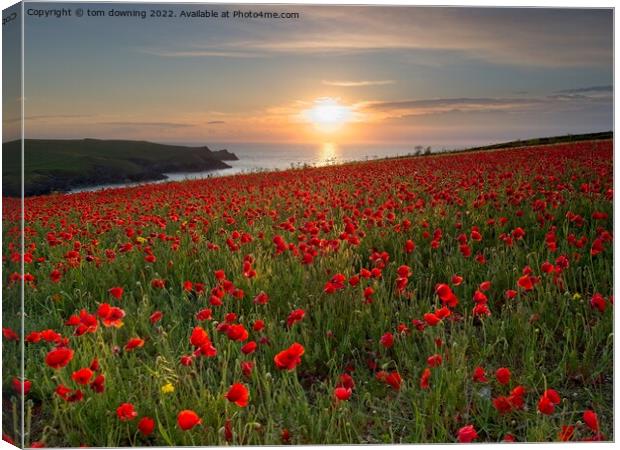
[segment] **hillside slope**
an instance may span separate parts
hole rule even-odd
[[[212,151],[207,147],[193,147],[159,144],[143,141],[86,139],[76,140],[42,140],[26,139],[25,144],[25,156],[24,179],[26,196],[46,194],[55,191],[66,191],[75,187],[106,183],[116,183],[165,179],[164,173],[205,171],[229,168],[230,166],[222,161],[237,160],[236,156],[226,150]],[[3,144],[3,192],[5,196],[20,196],[20,160],[21,148],[20,141],[12,141]]]

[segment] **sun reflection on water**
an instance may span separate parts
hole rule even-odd
[[[320,148],[319,151],[318,165],[325,165],[334,164],[338,162],[339,156],[339,150],[337,145],[333,143],[323,143]]]

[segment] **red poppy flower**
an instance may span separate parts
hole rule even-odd
[[[427,363],[428,367],[432,368],[437,367],[441,365],[443,360],[441,355],[437,354],[436,354],[429,356],[427,359]]]
[[[155,425],[155,421],[151,418],[146,416],[141,418],[137,425],[138,429],[143,436],[148,436],[152,434],[154,430]]]
[[[423,315],[425,322],[430,326],[435,326],[442,320],[436,315],[432,313],[427,313]]]
[[[570,441],[574,435],[575,427],[576,426],[570,425],[562,425],[560,435],[559,433],[558,439],[563,442]]]
[[[510,381],[511,375],[510,369],[503,367],[502,368],[498,368],[495,374],[498,382],[503,385],[507,385]]]
[[[538,405],[538,410],[542,413],[546,415],[550,415],[554,412],[555,406],[553,402],[546,396],[543,395],[539,400]]]
[[[269,296],[264,292],[261,291],[254,299],[253,301],[255,304],[259,304],[262,305],[267,304],[269,300]]]
[[[340,387],[336,387],[334,390],[334,397],[339,401],[344,401],[349,400],[352,394],[352,390],[350,388]]]
[[[516,297],[518,293],[517,291],[513,290],[507,290],[506,289],[505,294],[506,299],[512,299]]]
[[[102,303],[99,307],[97,311],[97,315],[101,318],[105,327],[111,327],[120,328],[123,323],[121,319],[125,316],[125,312],[121,309],[117,307],[113,307],[106,303]]]
[[[94,373],[93,372],[90,368],[82,368],[72,373],[71,377],[77,384],[84,385],[88,384]]]
[[[415,249],[415,243],[411,240],[407,240],[405,244],[405,249],[406,253],[410,253],[414,251]]]
[[[151,282],[151,286],[154,288],[161,289],[165,288],[166,281],[162,279],[153,279]]]
[[[385,382],[391,386],[394,390],[398,390],[401,388],[402,382],[403,381],[401,376],[400,375],[397,371],[394,371],[390,373],[385,377]]]
[[[108,292],[114,297],[117,299],[121,299],[122,295],[123,295],[124,289],[121,287],[111,287]]]
[[[483,367],[477,366],[474,370],[473,375],[473,379],[475,382],[484,383],[488,382],[488,380],[486,377],[485,371]]]
[[[455,286],[459,286],[463,281],[463,277],[460,276],[455,274],[456,275],[453,275],[451,279],[451,283]]]
[[[99,393],[103,393],[105,389],[104,382],[105,384],[105,376],[102,374],[100,374],[95,377],[95,379],[90,383],[90,387],[94,392]]]
[[[596,413],[594,411],[590,410],[585,410],[583,414],[583,420],[586,425],[595,433],[599,433],[599,426],[598,417]]]
[[[227,336],[230,340],[237,341],[241,342],[247,340],[249,336],[248,332],[242,324],[233,324],[228,327],[226,332]]]
[[[74,351],[68,348],[64,347],[60,347],[52,350],[46,355],[45,362],[48,366],[54,369],[59,369],[66,366],[70,362],[74,355]]]
[[[504,396],[500,396],[492,400],[492,403],[494,407],[500,414],[504,414],[512,410],[512,406],[510,402],[507,397]]]
[[[241,364],[241,369],[244,376],[249,378],[251,376],[254,366],[254,362],[250,361],[242,361]]]
[[[387,332],[380,338],[380,342],[383,347],[388,348],[392,347],[394,342],[394,337],[392,333],[388,332]]]
[[[469,443],[479,437],[473,425],[466,425],[458,430],[457,434],[457,438],[460,443]]]
[[[428,367],[423,370],[420,380],[420,388],[423,389],[429,389],[430,385],[430,380],[431,372],[429,368]]]
[[[244,385],[240,383],[235,383],[230,387],[228,392],[225,396],[229,401],[241,407],[247,407],[249,400],[249,392],[248,388]]]
[[[294,324],[300,321],[304,318],[306,312],[302,309],[297,309],[292,311],[289,315],[287,319],[287,327],[290,327],[289,328]]]
[[[274,361],[278,369],[291,371],[294,370],[297,365],[301,363],[301,357],[305,351],[304,347],[300,344],[295,342],[287,349],[280,352],[274,357]]]
[[[196,319],[199,321],[203,321],[210,320],[212,317],[212,310],[208,308],[204,308],[196,313]]]
[[[156,312],[152,313],[149,319],[150,323],[153,324],[157,323],[159,321],[163,318],[163,313],[160,311],[154,311]]]
[[[136,348],[140,348],[144,346],[145,341],[141,338],[137,337],[133,338],[131,338],[124,347],[125,351],[131,351]]]
[[[519,287],[523,288],[524,290],[528,291],[532,290],[534,286],[530,276],[528,275],[524,275],[519,278],[517,283]]]
[[[558,393],[553,389],[548,389],[542,394],[547,397],[548,397],[553,404],[558,404],[562,401]]]
[[[116,410],[118,418],[122,421],[130,421],[136,418],[138,414],[135,410],[134,405],[130,403],[122,403]]]
[[[486,291],[490,289],[491,287],[491,282],[489,281],[483,281],[479,286],[480,291]]]
[[[29,392],[31,388],[32,383],[28,380],[20,381],[18,378],[14,377],[12,381],[12,387],[15,393],[19,395],[28,395]]]
[[[210,344],[211,342],[207,333],[202,327],[196,326],[192,331],[190,338],[190,343],[195,347],[200,347],[206,344]]]
[[[604,313],[607,305],[605,300],[603,296],[599,293],[595,293],[591,299],[590,300],[590,304],[592,308],[597,309],[600,313]]]
[[[487,304],[483,303],[479,303],[473,308],[472,313],[475,317],[490,316],[491,312],[488,307]]]
[[[183,410],[178,413],[177,419],[177,423],[180,428],[184,431],[189,430],[202,423],[200,418],[194,411],[190,410]]]
[[[347,388],[353,390],[355,387],[355,383],[353,379],[349,374],[345,373],[345,374],[340,375],[339,380],[337,387],[342,387]]]
[[[246,354],[250,354],[256,351],[257,347],[257,343],[255,341],[251,341],[242,346],[241,349],[242,353]]]

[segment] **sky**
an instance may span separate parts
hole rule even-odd
[[[171,5],[174,18],[149,18],[149,5],[28,3],[25,8],[103,10],[105,17],[49,17],[25,16],[25,98],[26,138],[100,138],[141,139],[159,142],[278,143],[309,143],[326,142],[372,144],[469,145],[490,143],[513,139],[611,130],[613,126],[613,10],[317,6],[205,5]],[[300,14],[295,19],[240,18],[180,18],[182,10],[289,12]],[[109,10],[147,12],[147,17],[109,17]],[[19,119],[5,115],[5,141],[11,135],[8,131]]]

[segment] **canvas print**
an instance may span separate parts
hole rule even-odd
[[[436,7],[370,5],[24,2],[3,10],[2,280],[2,438],[19,447],[104,447],[613,441],[613,203],[613,9]]]

